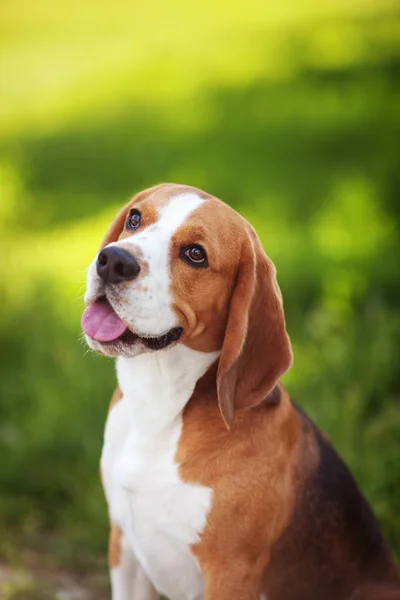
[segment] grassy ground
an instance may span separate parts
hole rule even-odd
[[[225,199],[253,222],[278,269],[296,361],[284,381],[296,400],[312,415],[338,447],[376,511],[390,544],[400,555],[399,336],[399,237],[400,19],[395,4],[384,0],[344,2],[282,2],[211,3],[114,2],[111,8],[93,1],[29,2],[5,0],[0,23],[1,56],[0,227],[1,310],[0,315],[0,511],[1,561],[13,568],[51,569],[57,579],[60,566],[80,574],[103,572],[108,522],[97,469],[107,405],[114,381],[113,363],[87,354],[79,339],[84,273],[112,213],[134,191],[164,180],[195,184]]]
[[[90,574],[84,577],[75,575],[69,572],[54,568],[35,568],[12,569],[2,566],[0,570],[0,599],[5,600],[105,600],[110,597],[107,574]]]

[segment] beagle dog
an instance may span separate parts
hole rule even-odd
[[[369,506],[335,450],[305,414],[294,405],[278,379],[292,364],[292,354],[274,267],[249,223],[225,203],[194,187],[164,183],[139,193],[123,207],[112,223],[88,271],[82,328],[91,349],[116,359],[118,383],[108,414],[101,460],[101,473],[111,521],[109,556],[113,600],[156,600],[161,594],[173,600],[400,600],[399,573]]]

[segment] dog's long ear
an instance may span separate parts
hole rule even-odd
[[[275,267],[265,254],[260,242],[254,231],[249,227],[248,234],[243,243],[236,284],[231,300],[229,315],[222,349],[219,361],[217,377],[218,400],[221,413],[228,429],[233,419],[235,410],[249,408],[256,405],[266,398],[274,387],[279,377],[292,365],[292,354],[289,338],[286,331],[281,292],[277,283]]]
[[[129,210],[136,204],[145,199],[158,189],[164,186],[166,184],[160,184],[142,191],[137,194],[120,210],[112,222],[101,243],[100,250],[111,243],[117,241],[124,228],[125,222],[127,218]]]

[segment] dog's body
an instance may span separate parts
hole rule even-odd
[[[273,268],[251,227],[228,206],[196,189],[165,184],[140,193],[120,212],[103,241],[102,250],[89,269],[87,303],[83,324],[91,348],[117,357],[118,383],[108,416],[100,466],[111,519],[110,566],[114,600],[155,600],[160,592],[174,600],[361,600],[400,599],[399,575],[369,507],[334,450],[307,417],[295,408],[277,378],[291,365],[290,343],[285,330],[282,303]]]

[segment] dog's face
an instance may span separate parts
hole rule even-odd
[[[291,358],[289,342],[285,331],[281,297],[275,278],[275,269],[264,253],[257,237],[251,227],[239,214],[219,200],[197,189],[173,184],[162,184],[138,194],[118,214],[106,235],[101,249],[89,267],[85,300],[87,306],[81,323],[90,348],[109,356],[135,356],[144,352],[156,352],[179,343],[203,352],[220,351],[219,382],[222,388],[229,371],[228,387],[240,377],[239,357],[246,353],[248,360],[261,361],[254,353],[258,351],[273,356],[273,382],[289,366]]]
[[[225,204],[201,192],[179,186],[161,186],[148,193],[140,194],[129,203],[116,218],[110,235],[106,236],[105,245],[89,267],[85,300],[89,306],[83,319],[83,326],[88,344],[95,350],[111,356],[134,356],[139,353],[158,350],[179,342],[204,351],[214,351],[221,348],[228,310],[228,302],[234,282],[235,269],[239,256],[238,238],[243,234],[244,220]]]

